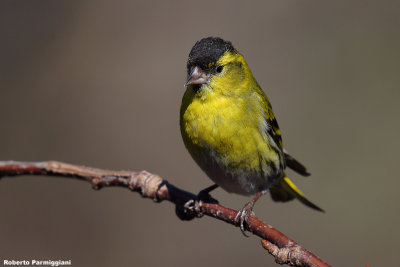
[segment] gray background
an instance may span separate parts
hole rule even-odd
[[[283,133],[284,146],[310,169],[312,176],[304,179],[289,171],[296,184],[315,202],[326,210],[325,214],[316,212],[295,201],[284,204],[272,202],[269,196],[263,197],[255,207],[256,214],[334,266],[395,266],[398,261],[398,246],[400,239],[398,159],[400,126],[399,121],[400,1],[291,1],[184,2],[84,1],[0,1],[0,159],[32,161],[57,160],[109,169],[146,170],[157,173],[179,187],[196,192],[212,183],[190,158],[181,141],[178,123],[180,101],[184,88],[187,55],[195,41],[207,36],[220,36],[230,41],[243,53],[255,76],[270,98]],[[98,192],[92,190],[89,184],[73,180],[45,177],[25,177],[0,180],[0,259],[71,259],[75,266],[275,266],[273,259],[262,249],[258,237],[244,238],[238,229],[210,218],[184,222],[175,217],[173,205],[166,202],[158,204],[122,188],[106,188]],[[238,209],[249,199],[217,189],[213,194],[222,204]]]

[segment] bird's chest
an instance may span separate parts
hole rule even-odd
[[[192,141],[198,145],[211,146],[215,147],[228,146],[241,134],[239,129],[247,128],[242,117],[247,115],[242,112],[240,103],[227,99],[221,99],[217,100],[211,100],[206,102],[198,101],[189,105],[183,116],[185,131]]]
[[[220,98],[216,101],[192,101],[181,113],[181,132],[186,147],[194,159],[213,181],[229,192],[234,192],[242,194],[253,194],[269,184],[271,179],[279,175],[280,170],[273,170],[271,164],[279,166],[279,158],[270,146],[268,137],[266,133],[266,126],[263,111],[247,99],[245,101]]]
[[[218,161],[229,163],[231,165],[252,164],[251,159],[258,160],[258,152],[263,143],[263,133],[260,132],[259,121],[259,117],[262,117],[262,113],[251,112],[247,104],[241,99],[218,98],[220,99],[205,101],[199,101],[191,103],[183,114],[181,124],[186,145],[195,146],[204,153],[209,153],[214,157],[218,157]],[[258,165],[258,162],[253,163]]]

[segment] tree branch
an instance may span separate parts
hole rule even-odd
[[[234,219],[238,211],[213,203],[206,203],[201,201],[195,202],[195,206],[191,212],[185,207],[189,200],[196,200],[196,195],[178,188],[164,180],[160,176],[144,171],[139,172],[119,171],[112,171],[76,165],[53,161],[39,162],[30,162],[0,161],[0,178],[4,176],[31,175],[41,175],[67,177],[75,178],[87,181],[91,183],[94,189],[99,189],[104,186],[117,186],[126,187],[133,191],[140,192],[143,197],[150,198],[157,202],[167,200],[175,204],[178,217],[184,220],[189,220],[195,217],[200,217],[204,214],[218,219],[224,221],[233,225],[238,226]],[[313,254],[274,228],[263,222],[253,215],[251,215],[246,226],[246,230],[262,238],[262,245],[270,254],[274,256],[276,262],[280,264],[286,264],[294,266],[330,266]]]

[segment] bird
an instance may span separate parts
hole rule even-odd
[[[248,196],[256,195],[236,214],[235,222],[239,224],[241,231],[245,235],[245,226],[253,210],[254,205],[261,196],[269,192],[273,200],[285,202],[296,198],[305,205],[315,210],[324,211],[319,207],[311,202],[286,175],[285,171],[287,167],[304,176],[310,175],[306,168],[283,148],[281,132],[269,101],[266,95],[254,77],[242,54],[233,47],[232,43],[217,37],[207,37],[196,42],[190,51],[187,63],[187,79],[184,85],[186,89],[182,99],[180,110],[180,128],[183,141],[186,148],[194,160],[205,173],[215,184],[200,191],[199,196],[207,195],[218,186],[228,192]]]

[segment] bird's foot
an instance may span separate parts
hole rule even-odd
[[[189,221],[197,217],[202,217],[203,215],[201,209],[202,202],[197,200],[191,199],[184,203],[177,203],[175,207],[175,211],[177,216],[182,220],[187,221]]]
[[[185,203],[183,207],[184,207],[183,211],[190,216],[197,217],[199,218],[203,216],[204,215],[201,209],[203,202],[202,200],[195,199],[191,199]]]
[[[238,212],[234,219],[235,223],[239,224],[241,231],[244,236],[249,237],[246,233],[245,224],[248,224],[248,221],[249,217],[254,213],[252,212],[254,205],[254,201],[250,201],[241,209]]]
[[[197,195],[195,199],[192,199],[183,204],[183,212],[177,213],[180,218],[184,220],[191,220],[196,217],[200,218],[204,215],[201,209],[202,204],[205,203],[210,203],[217,204],[219,203],[216,199],[212,198],[210,194],[208,193],[217,187],[217,185],[213,185],[200,191]]]

